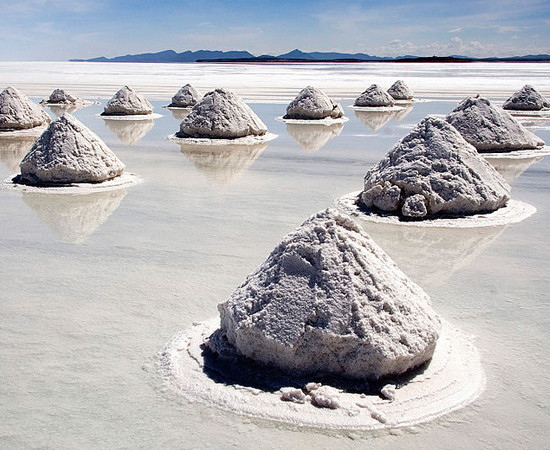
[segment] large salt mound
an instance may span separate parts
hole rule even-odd
[[[185,108],[194,106],[200,99],[202,95],[199,91],[190,84],[185,84],[172,98],[172,103],[167,107],[176,107]]]
[[[389,107],[395,105],[395,100],[385,91],[381,87],[376,84],[373,84],[363,92],[354,102],[354,106],[365,107]]]
[[[0,131],[7,131],[28,129],[48,124],[51,120],[49,116],[41,107],[37,105],[19,91],[12,87],[8,87],[0,93]]]
[[[77,183],[97,183],[112,179],[122,174],[125,166],[97,135],[90,130],[70,114],[66,114],[50,124],[20,163],[21,174],[17,180],[24,184],[47,185],[59,185]]]
[[[184,138],[234,139],[249,136],[264,136],[267,132],[267,128],[261,120],[243,100],[232,92],[226,89],[221,88],[207,93],[193,108],[180,124],[180,130],[175,136]]]
[[[397,80],[388,90],[387,92],[393,99],[398,100],[412,100],[414,95],[413,93],[405,83],[403,80]]]
[[[149,101],[144,97],[137,93],[128,86],[124,86],[109,100],[105,106],[102,115],[107,116],[143,115],[148,115],[153,113],[153,107]]]
[[[338,119],[344,116],[344,112],[340,104],[335,102],[321,90],[308,85],[306,88],[302,89],[298,95],[287,107],[284,119],[311,120],[318,120],[328,118]]]
[[[518,91],[505,101],[502,107],[508,110],[535,111],[539,111],[545,108],[550,108],[550,102],[531,85],[525,85],[522,89]]]
[[[443,120],[433,117],[428,117],[423,120],[407,135],[398,142],[381,161],[367,172],[364,179],[364,189],[360,196],[362,204],[367,208],[400,215],[408,218],[421,219],[447,215],[454,216],[490,212],[506,205],[510,197],[510,187],[496,170],[478,154],[474,147],[467,143],[455,129]]]
[[[479,152],[503,152],[524,149],[534,149],[544,146],[544,141],[528,130],[507,113],[493,107],[487,99],[478,96],[466,98],[453,110],[446,116],[446,121],[459,131],[466,141],[473,145]]]
[[[223,350],[227,342],[240,354],[267,365],[271,365],[294,374],[334,374],[350,378],[373,379],[403,373],[426,362],[432,357],[440,329],[440,320],[432,309],[429,297],[419,286],[413,283],[352,219],[331,208],[312,216],[280,242],[267,259],[232,295],[228,300],[218,306],[221,317],[221,329],[211,337],[210,346],[214,351]]]

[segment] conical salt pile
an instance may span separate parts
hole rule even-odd
[[[398,100],[412,100],[414,95],[413,93],[406,84],[403,80],[397,80],[388,90],[387,92],[393,99]]]
[[[124,86],[109,100],[105,106],[102,115],[107,116],[145,115],[153,114],[153,107],[148,100],[127,86]]]
[[[51,120],[48,114],[40,107],[19,91],[13,87],[9,87],[0,93],[0,131],[7,131],[29,129],[40,126],[47,125]]]
[[[545,108],[550,108],[550,102],[531,85],[525,85],[522,89],[518,91],[505,101],[502,109],[524,111],[539,111]]]
[[[172,98],[172,103],[167,107],[173,107],[186,108],[194,106],[197,102],[201,99],[202,95],[199,91],[190,84],[185,84]]]
[[[390,107],[395,105],[395,100],[385,91],[381,87],[376,84],[373,84],[362,93],[354,102],[354,106],[365,107]]]
[[[335,119],[343,117],[344,113],[341,105],[335,102],[322,91],[311,86],[307,86],[306,88],[302,89],[296,98],[288,105],[284,119],[307,120],[319,120],[327,118],[331,118]]]
[[[75,97],[61,89],[55,89],[50,95],[46,103],[54,104],[71,105],[81,101],[79,98]]]

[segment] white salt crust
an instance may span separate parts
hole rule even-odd
[[[401,106],[396,105],[392,106],[374,106],[364,107],[360,106],[350,105],[349,108],[359,111],[399,111],[405,109],[405,106]],[[406,104],[412,103],[408,100]],[[396,100],[395,103],[399,103]],[[405,103],[402,103],[402,105],[405,105]]]
[[[357,201],[362,191],[356,191],[347,194],[335,200],[335,205],[341,210],[361,220],[378,223],[384,223],[407,226],[426,227],[467,228],[473,228],[491,226],[501,226],[520,222],[533,215],[536,211],[535,207],[526,203],[515,200],[509,200],[506,206],[502,207],[491,213],[449,218],[440,218],[425,220],[416,220],[406,221],[395,215],[385,214],[367,211],[357,205]]]
[[[516,117],[523,117],[521,116],[530,117],[549,117],[550,119],[550,108],[546,108],[537,111],[533,110],[513,110],[507,109],[503,111],[505,111],[509,114]]]
[[[545,146],[540,148],[535,149],[515,150],[504,152],[478,152],[481,156],[488,159],[493,158],[498,158],[519,159],[537,157],[550,155],[550,146]]]
[[[133,121],[145,120],[152,119],[157,119],[162,117],[162,115],[157,113],[151,113],[153,114],[135,115],[106,115],[96,114],[95,116],[106,120]]]
[[[13,179],[19,174],[14,174],[0,183],[0,189],[22,192],[57,194],[85,194],[89,193],[113,190],[131,186],[141,183],[143,180],[135,174],[129,173],[123,173],[122,175],[100,183],[74,183],[66,185],[54,186],[33,186],[14,182]]]
[[[222,378],[217,382],[204,371],[206,362],[201,347],[207,339],[219,326],[219,319],[215,318],[195,325],[174,336],[158,354],[158,367],[166,386],[191,401],[197,401],[239,414],[277,421],[293,425],[330,429],[369,430],[411,426],[430,421],[466,406],[476,400],[485,388],[485,377],[478,352],[472,338],[442,319],[442,330],[432,360],[423,372],[417,374],[402,386],[396,387],[391,380],[381,390],[383,394],[346,392],[326,384],[320,387],[314,383],[307,383],[305,390],[310,395],[302,395],[296,387],[268,391],[246,385],[246,380],[228,379],[224,383],[222,374],[218,372],[214,375]],[[319,395],[315,396],[315,389]]]
[[[26,129],[15,130],[5,131],[0,131],[0,136],[19,137],[38,137],[47,129],[48,124]]]
[[[182,144],[187,144],[210,145],[208,146],[217,145],[228,145],[232,144],[241,145],[247,145],[256,144],[262,142],[268,142],[278,137],[278,135],[269,132],[264,135],[258,136],[251,135],[233,139],[198,138],[181,138],[174,134],[167,136],[166,139],[172,141]]]
[[[281,122],[292,124],[305,124],[303,125],[312,124],[320,124],[329,126],[329,125],[345,123],[350,119],[344,116],[339,118],[334,118],[328,117],[321,119],[286,119],[282,116],[280,116],[275,119]]]
[[[174,110],[178,111],[179,110],[187,111],[191,111],[193,107],[193,106],[186,107],[172,106],[166,105],[162,107],[165,109]]]
[[[79,99],[77,101],[69,103],[53,102],[49,102],[44,100],[39,103],[44,106],[53,107],[67,108],[67,109],[75,107],[79,109],[85,107],[92,105],[97,105],[102,104],[98,101],[90,101]]]

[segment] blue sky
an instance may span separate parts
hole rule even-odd
[[[409,54],[424,56],[456,54],[479,57],[550,53],[550,0],[416,0],[346,1],[281,0],[274,2],[259,0],[167,0],[0,0],[2,23],[0,27],[0,59],[5,61],[30,60],[62,60],[160,51],[170,49],[178,51],[206,49],[213,50],[247,50],[254,54],[281,54],[296,48],[306,51],[326,51],[361,52],[379,56],[395,56]]]

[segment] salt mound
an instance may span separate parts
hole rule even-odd
[[[202,95],[199,91],[190,84],[185,84],[172,98],[172,103],[167,107],[180,107],[185,108],[194,106],[200,99]]]
[[[365,107],[389,107],[395,105],[395,100],[377,84],[373,84],[360,95],[354,102],[354,106]]]
[[[296,374],[334,374],[351,378],[371,379],[403,373],[426,362],[432,357],[440,329],[440,320],[431,308],[430,299],[424,291],[410,280],[352,219],[331,208],[312,216],[282,240],[263,264],[249,276],[227,301],[218,306],[221,317],[221,328],[211,336],[209,346],[216,352],[224,354],[228,345],[242,355],[264,364],[271,365]]]
[[[306,88],[302,89],[298,95],[287,107],[284,119],[315,120],[330,118],[336,119],[344,116],[344,112],[340,104],[335,102],[322,91],[311,86],[307,86]]]
[[[231,91],[221,88],[207,93],[193,108],[180,124],[180,130],[175,136],[182,138],[234,139],[249,136],[264,136],[267,132],[267,128],[261,120],[243,100]]]
[[[24,184],[47,185],[54,185],[78,183],[97,183],[112,179],[122,174],[125,166],[97,135],[90,130],[70,114],[66,114],[50,124],[20,163],[21,174],[16,181]]]
[[[433,117],[428,117],[423,120],[407,135],[398,142],[381,161],[367,172],[364,179],[364,189],[360,197],[362,204],[368,208],[399,215],[413,219],[422,219],[445,215],[469,215],[494,211],[504,206],[510,198],[510,187],[496,170],[478,154],[474,147],[467,143],[455,129],[443,120]]]
[[[49,100],[48,98],[47,103],[54,104],[64,104],[69,105],[77,103],[82,100],[78,98],[73,96],[61,89],[55,89],[50,95]]]
[[[414,94],[405,83],[403,80],[397,80],[388,90],[387,92],[393,99],[398,100],[412,100]]]
[[[108,116],[141,115],[153,114],[153,107],[147,99],[137,93],[128,86],[124,86],[108,101],[104,108],[104,112],[100,115]]]
[[[506,112],[494,108],[487,99],[477,96],[466,98],[453,110],[446,116],[446,121],[459,131],[466,141],[473,145],[478,151],[501,152],[523,149],[534,149],[544,146],[544,141],[528,130]]]
[[[545,108],[550,108],[550,102],[531,85],[525,85],[522,89],[518,91],[505,101],[502,107],[508,110],[516,110],[539,111]]]
[[[51,120],[48,114],[40,107],[19,91],[12,87],[8,87],[0,93],[0,131],[7,131],[28,129],[48,124]]]

